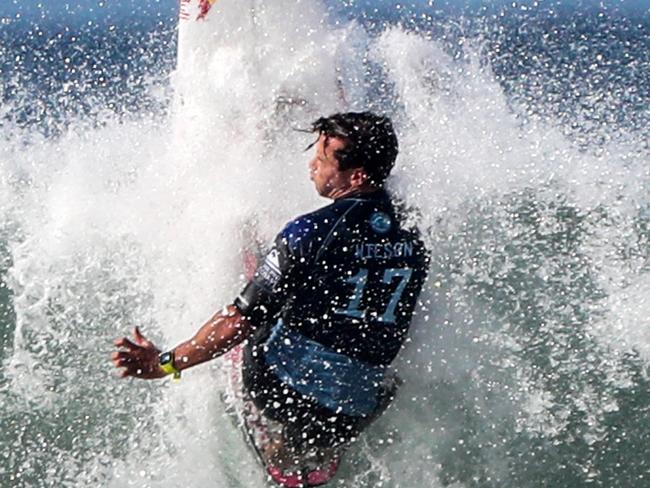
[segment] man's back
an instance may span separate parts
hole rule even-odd
[[[278,285],[287,291],[287,299],[281,311],[282,322],[305,336],[341,354],[375,365],[387,365],[392,361],[403,343],[426,273],[426,252],[416,230],[406,229],[386,192],[378,191],[341,199],[326,207],[297,219],[286,227],[281,235],[281,245],[285,245],[290,264],[289,270]]]

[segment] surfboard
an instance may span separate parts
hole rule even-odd
[[[354,109],[362,105],[365,94],[365,31],[354,22],[342,27],[328,26],[329,12],[322,0],[299,1],[291,0],[180,0],[177,57],[177,68],[172,78],[177,105],[180,122],[187,125],[191,115],[202,107],[213,113],[219,102],[230,103],[234,95],[222,87],[253,86],[254,100],[242,100],[242,104],[249,104],[245,109],[259,118],[273,118],[273,127],[281,129],[283,123],[300,125],[326,114]]]
[[[355,28],[333,29],[326,25],[327,10],[319,0],[302,1],[296,0],[180,0],[177,65],[171,81],[175,94],[172,110],[174,147],[182,148],[178,155],[184,165],[188,154],[203,154],[199,149],[211,132],[252,133],[265,140],[262,146],[273,148],[274,142],[286,136],[293,128],[308,127],[310,122],[323,115],[355,108],[355,101],[363,99],[363,63],[355,61],[355,48],[364,37]],[[242,434],[246,444],[262,467],[270,483],[288,488],[324,485],[331,481],[337,472],[344,451],[330,453],[328,459],[307,456],[293,472],[284,472],[271,464],[265,454],[267,445],[283,428],[263,416],[245,392],[242,383],[243,348],[237,346],[225,356],[226,392],[221,396],[227,413]],[[242,255],[246,277],[251,279],[261,254],[260,242],[266,242],[271,238],[258,228],[259,216],[249,214],[242,223]],[[254,159],[266,160],[263,153],[249,155]]]

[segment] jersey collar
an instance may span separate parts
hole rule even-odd
[[[339,200],[347,200],[347,199],[368,201],[373,200],[386,200],[390,198],[386,190],[382,188],[372,192],[361,192],[357,191],[345,196],[340,198]]]

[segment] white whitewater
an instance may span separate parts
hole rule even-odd
[[[399,129],[401,151],[391,189],[422,211],[421,227],[432,249],[432,267],[424,299],[430,309],[416,319],[410,341],[396,365],[406,382],[393,406],[351,449],[334,486],[411,487],[531,486],[545,474],[528,467],[537,454],[553,466],[553,446],[568,444],[567,431],[590,453],[613,435],[607,420],[622,407],[617,393],[632,391],[639,380],[626,358],[635,353],[645,375],[650,354],[648,289],[650,282],[642,252],[635,259],[638,219],[648,207],[648,160],[640,136],[630,133],[591,152],[578,149],[556,128],[531,118],[524,122],[471,44],[464,59],[454,61],[435,40],[395,27],[370,37],[357,25],[330,18],[326,6],[314,1],[280,0],[269,2],[218,0],[205,21],[180,26],[178,70],[172,76],[174,95],[170,119],[108,120],[102,128],[74,127],[63,136],[26,145],[14,138],[0,149],[0,208],[12,263],[8,274],[17,319],[13,346],[3,366],[6,426],[18,429],[12,449],[32,452],[31,461],[20,461],[26,473],[33,462],[46,467],[39,482],[44,486],[265,487],[263,475],[223,411],[220,400],[219,361],[187,372],[180,383],[119,381],[109,363],[111,340],[138,324],[163,348],[185,339],[219,307],[231,301],[244,283],[241,271],[242,223],[255,219],[264,238],[270,239],[289,218],[325,203],[316,196],[307,174],[309,136],[295,131],[323,113],[364,108],[372,101],[367,66],[379,67],[394,99],[383,103]],[[587,480],[601,476],[590,454],[580,454],[577,468]],[[66,438],[66,427],[81,425],[88,435]]]

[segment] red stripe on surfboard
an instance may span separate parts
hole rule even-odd
[[[204,20],[206,17],[208,13],[216,1],[217,0],[200,0],[199,5],[200,12],[196,19],[197,20]]]

